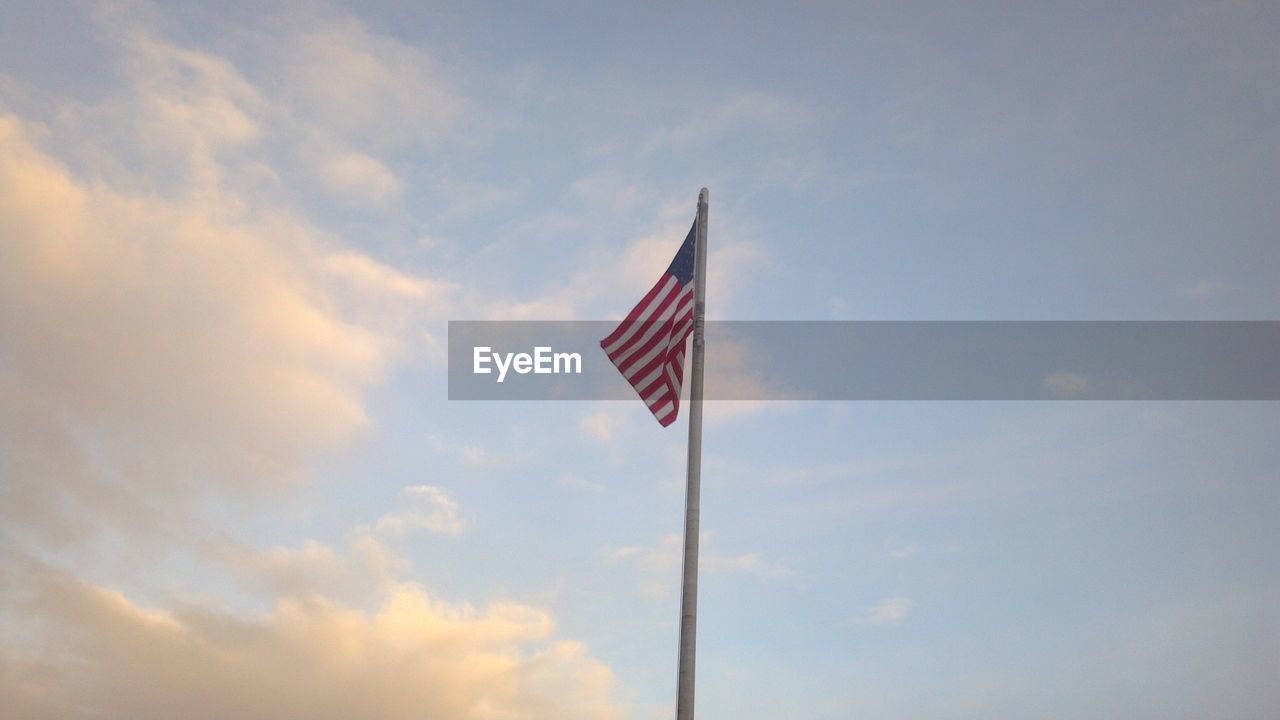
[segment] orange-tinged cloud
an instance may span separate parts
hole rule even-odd
[[[0,367],[0,422],[9,428],[3,443],[14,446],[1,458],[7,523],[48,514],[49,498],[48,458],[66,453],[66,447],[93,445],[93,472],[60,476],[63,495],[103,494],[104,472],[128,473],[120,483],[143,494],[195,481],[210,487],[248,487],[296,478],[308,454],[344,441],[366,425],[362,392],[382,377],[397,354],[407,317],[447,303],[448,286],[399,272],[353,250],[334,251],[315,238],[305,222],[265,203],[254,203],[232,190],[216,188],[171,197],[122,189],[105,182],[82,178],[36,144],[41,128],[12,116],[0,116],[0,333],[6,341]],[[201,152],[203,128],[191,140],[193,153]]]
[[[402,506],[351,532],[345,554],[312,540],[295,549],[255,550],[214,526],[211,500],[238,502],[306,475],[306,467],[366,429],[365,396],[425,332],[419,324],[445,315],[454,287],[389,266],[317,228],[294,204],[267,141],[297,137],[300,167],[331,167],[330,188],[368,207],[394,206],[401,182],[378,156],[430,129],[443,132],[459,109],[449,93],[402,92],[434,86],[427,56],[342,22],[336,27],[279,39],[294,90],[281,99],[260,91],[228,60],[129,31],[122,40],[127,84],[93,107],[64,102],[49,125],[0,113],[0,718],[611,718],[619,716],[610,671],[577,643],[558,637],[550,615],[538,608],[499,599],[480,609],[440,600],[406,578],[411,565],[381,540],[420,530],[451,537],[465,528],[456,502],[434,485],[410,487]],[[193,562],[194,585],[230,589],[225,599],[191,598],[148,565]],[[257,615],[238,609],[264,594],[271,608]],[[400,98],[401,112],[383,113],[383,97]],[[157,585],[184,597],[151,599]],[[352,71],[333,80],[333,62]]]
[[[377,610],[369,612],[313,596],[283,598],[262,617],[247,618],[193,604],[168,613],[144,608],[118,593],[75,579],[34,562],[25,565],[20,589],[8,577],[6,593],[17,595],[29,621],[47,626],[53,643],[14,644],[0,652],[0,715],[7,717],[100,717],[270,720],[429,717],[444,720],[617,718],[621,713],[615,702],[611,672],[578,643],[554,639],[554,624],[542,610],[501,601],[482,609],[440,602],[412,583],[390,587]]]

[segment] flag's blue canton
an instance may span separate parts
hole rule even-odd
[[[694,270],[695,256],[696,220],[680,249],[666,271],[677,278],[682,286],[692,282]]]

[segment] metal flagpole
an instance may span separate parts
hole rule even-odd
[[[695,293],[693,343],[690,386],[687,485],[682,573],[681,613],[676,720],[694,720],[694,696],[698,561],[699,551],[699,511],[704,352],[704,328],[706,257],[709,192],[702,187],[698,199],[695,244]]]

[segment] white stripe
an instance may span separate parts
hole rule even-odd
[[[668,348],[664,343],[659,342],[654,344],[653,348],[638,360],[623,374],[630,381],[641,370],[647,366],[656,357],[667,352]]]
[[[652,384],[660,375],[662,371],[661,365],[644,378],[633,385],[639,391],[640,391]]]
[[[676,310],[677,302],[673,301],[662,314],[647,322],[648,326],[645,330],[644,335],[616,357],[611,356],[616,366],[620,365],[629,357],[642,347],[658,332],[663,328],[663,323],[671,319]]]
[[[679,322],[671,336],[669,347],[673,347],[678,344],[684,341],[684,336],[693,321],[691,317],[689,319]]]
[[[629,326],[622,336],[617,339],[606,348],[606,352],[611,354],[621,347],[627,344],[628,340],[637,330],[638,324],[645,322],[676,288],[678,281],[673,277],[667,277],[660,289],[640,312],[634,320],[623,319]]]
[[[667,409],[674,409],[674,405],[670,400],[662,406],[651,411],[655,417],[659,419],[663,418],[668,414]]]
[[[659,401],[668,394],[668,388],[666,385],[662,385],[650,395],[644,399],[645,404],[651,408]]]
[[[676,376],[674,368],[669,362],[663,365],[665,368],[672,387],[677,395],[679,393],[681,386],[681,382]]]
[[[684,306],[687,302],[691,305],[693,298],[693,288],[692,283],[684,286],[685,290],[681,297],[677,299],[676,304],[678,308]]]
[[[626,344],[628,338],[632,336],[640,325],[658,308],[671,292],[673,283],[678,285],[679,281],[673,276],[668,276],[663,288],[652,300],[635,320],[627,321],[633,325],[624,335],[606,348],[606,353],[611,355],[620,347]]]

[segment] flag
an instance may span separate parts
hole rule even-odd
[[[696,222],[664,274],[618,326],[599,343],[611,361],[638,394],[661,425],[668,426],[675,421],[679,408],[679,400],[684,373],[685,344],[694,324],[694,281]]]

